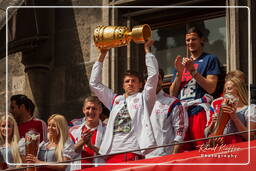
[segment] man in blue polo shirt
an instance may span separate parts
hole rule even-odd
[[[170,88],[170,95],[178,97],[184,104],[192,104],[190,105],[184,105],[187,109],[188,114],[189,118],[189,125],[185,140],[199,139],[204,137],[204,129],[206,125],[207,121],[206,111],[204,106],[202,104],[209,102],[210,96],[207,94],[213,94],[216,89],[218,80],[218,76],[220,73],[220,63],[217,56],[211,54],[205,53],[203,49],[204,43],[204,39],[201,31],[194,27],[191,27],[187,32],[185,36],[186,45],[191,55],[190,57],[186,57],[182,59],[180,56],[177,56],[175,60],[175,67],[177,71],[175,78]],[[192,149],[204,142],[196,142],[188,149]],[[198,105],[198,101],[202,103]],[[197,103],[193,103],[195,100]]]

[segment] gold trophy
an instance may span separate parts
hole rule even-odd
[[[31,154],[35,156],[36,157],[37,157],[39,142],[40,144],[40,134],[37,132],[33,130],[28,131],[25,135],[25,147],[26,155]],[[27,168],[27,171],[34,171],[38,170],[34,167],[35,168]]]
[[[151,29],[149,25],[145,24],[143,25],[139,25],[132,28],[132,31],[128,31],[130,30],[125,26],[99,26],[95,28],[94,33],[94,42],[96,46],[97,47],[101,49],[107,49],[117,47],[125,46],[132,40],[136,43],[144,43],[149,39],[151,38]]]

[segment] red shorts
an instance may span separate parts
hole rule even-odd
[[[125,153],[121,154],[113,155],[109,156],[106,160],[106,163],[120,163],[129,161],[133,161],[137,160],[144,159],[144,156],[133,153]]]
[[[206,112],[203,110],[193,115],[189,116],[189,125],[187,131],[185,135],[184,141],[186,141],[198,139],[205,138],[204,131],[205,128],[207,123]],[[199,148],[199,144],[200,145],[207,141],[195,141],[195,142],[183,144],[185,145],[183,147],[184,151],[190,150],[194,150]]]

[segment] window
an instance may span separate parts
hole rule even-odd
[[[170,27],[161,28],[153,30],[153,39],[156,41],[152,49],[153,53],[155,54],[157,58],[159,63],[159,67],[163,69],[166,75],[167,79],[171,77],[173,73],[174,69],[174,61],[177,55],[181,55],[182,57],[186,56],[186,48],[184,38],[185,33],[187,28],[194,26],[198,27],[203,33],[205,37],[205,41],[204,48],[205,52],[211,53],[217,55],[219,58],[221,63],[225,66],[226,64],[226,32],[225,17],[219,17],[212,19],[208,19],[201,21],[194,22],[186,24],[175,25]]]
[[[136,25],[147,24],[151,25],[153,39],[157,41],[152,48],[152,51],[158,59],[159,67],[163,69],[165,73],[164,83],[164,87],[167,92],[171,81],[174,68],[174,60],[177,55],[186,56],[186,48],[184,38],[186,30],[193,26],[198,26],[206,36],[205,46],[204,51],[214,54],[218,56],[222,65],[226,66],[226,12],[225,8],[174,8],[162,8],[136,8],[128,9],[126,8],[118,10],[119,18],[117,25],[126,25],[131,28]],[[118,49],[117,56],[122,56],[127,55],[127,58],[117,58],[117,69],[120,73],[127,68],[138,71],[142,73],[146,70],[145,63],[143,45],[131,43],[129,48]],[[121,89],[121,83],[119,79],[116,83],[119,89]],[[126,67],[122,64],[127,64],[127,67]],[[226,69],[223,66],[223,71]],[[194,5],[192,1],[190,3]],[[210,4],[204,4],[208,6]]]

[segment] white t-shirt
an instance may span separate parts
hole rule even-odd
[[[134,129],[132,125],[132,120],[128,111],[126,102],[125,102],[123,107],[121,108],[116,117],[114,122],[113,141],[111,147],[110,154],[113,153],[123,152],[132,150],[136,150],[139,149],[139,146],[137,142],[136,136],[134,132]],[[141,153],[139,152],[133,152],[139,154]]]

